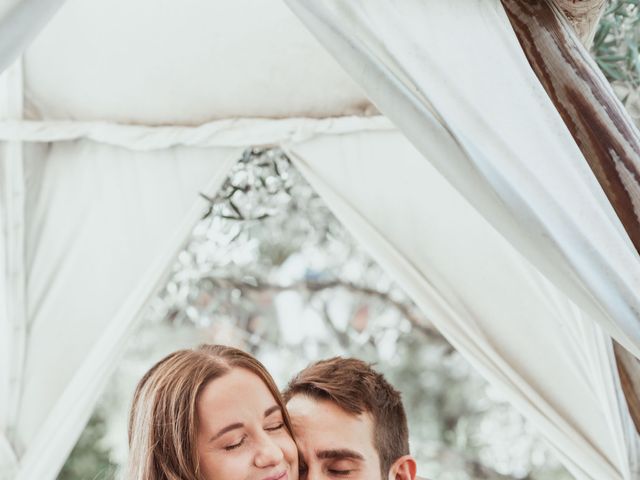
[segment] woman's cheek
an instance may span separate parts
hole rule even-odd
[[[220,477],[222,479],[228,480],[243,479],[246,477],[248,471],[250,471],[252,467],[252,459],[250,454],[246,451],[239,454],[239,451],[234,455],[227,455],[219,465],[224,466],[224,471]]]

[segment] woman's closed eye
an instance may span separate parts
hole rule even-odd
[[[224,447],[224,450],[230,451],[242,446],[246,438],[246,435],[242,435],[244,436],[238,441],[234,443],[229,444]]]
[[[273,423],[269,425],[264,428],[267,431],[276,431],[282,429],[285,425],[283,421],[278,421],[280,422]]]

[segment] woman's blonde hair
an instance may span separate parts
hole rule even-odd
[[[197,433],[197,401],[200,393],[209,382],[226,374],[234,368],[243,368],[256,374],[265,384],[282,410],[285,426],[292,436],[291,424],[280,393],[271,376],[262,364],[252,356],[236,348],[219,345],[202,345],[194,349],[176,351],[155,364],[142,378],[136,387],[129,418],[129,464],[127,480],[202,480],[196,447]]]

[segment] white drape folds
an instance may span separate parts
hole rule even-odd
[[[399,132],[354,134],[313,140],[302,145],[289,146],[288,151],[298,167],[346,227],[417,303],[428,318],[482,375],[501,390],[514,406],[538,427],[577,479],[633,480],[638,476],[638,440],[620,390],[610,338],[528,262],[444,179]]]
[[[252,124],[246,131],[247,140],[265,139],[265,131],[282,141],[295,163],[340,219],[413,298],[453,345],[543,433],[578,479],[632,480],[637,468],[637,439],[620,393],[609,337],[527,262],[467,201],[451,187],[404,137],[380,120],[347,120],[338,122],[318,121],[316,136],[311,121],[265,121],[261,129]],[[164,138],[149,136],[160,150],[121,131],[109,139],[131,139],[128,149],[83,139],[25,144],[25,212],[28,332],[18,416],[1,418],[19,459],[17,480],[53,479],[85,423],[108,375],[116,363],[139,312],[205,206],[197,192],[213,195],[232,162],[240,156],[240,147],[212,145],[213,138],[200,138],[209,148],[166,146]],[[223,136],[220,143],[234,143]],[[242,139],[239,129],[232,137]]]
[[[485,218],[558,287],[636,357],[640,355],[640,259],[573,139],[527,63],[499,0],[444,2],[440,0],[370,1],[365,0],[341,1],[286,0],[292,9],[360,85],[380,110],[401,129],[423,155]]]
[[[110,373],[114,369],[146,301],[161,281],[207,205],[200,193],[213,197],[228,171],[247,145],[303,142],[320,135],[343,135],[367,129],[373,132],[395,131],[385,118],[316,119],[223,121],[199,128],[161,127],[154,128],[119,125],[38,125],[10,122],[0,149],[0,177],[3,181],[1,245],[0,306],[0,383],[0,480],[46,480],[55,478],[86,423]],[[17,253],[23,260],[4,264]]]
[[[230,167],[240,156],[241,148],[212,149],[179,147],[151,152],[137,152],[81,140],[51,144],[29,144],[25,146],[25,204],[26,332],[22,369],[15,369],[17,358],[8,359],[11,369],[22,373],[10,389],[20,397],[15,411],[2,421],[19,462],[12,475],[6,465],[4,477],[29,480],[55,478],[91,413],[108,375],[115,365],[133,325],[145,303],[172,264],[173,259],[207,205],[199,193],[214,195]],[[10,228],[7,237],[14,235]]]
[[[609,338],[547,281],[455,191],[401,135],[377,119],[318,124],[317,136],[310,121],[269,122],[257,130],[253,124],[244,137],[264,140],[267,130],[284,143],[297,165],[353,234],[400,283],[459,351],[544,433],[577,478],[633,479],[637,440],[620,394]],[[27,145],[25,157],[25,211],[28,332],[19,414],[9,432],[19,458],[18,480],[53,479],[81,430],[139,312],[204,207],[197,191],[213,195],[229,165],[239,156],[240,147],[212,145],[212,138],[201,138],[208,148],[166,146],[164,138],[155,138],[159,151],[123,131],[108,137],[132,142],[127,149],[82,139]],[[72,343],[55,342],[59,333],[72,331]],[[237,130],[232,138],[243,138]],[[95,249],[107,245],[102,254]],[[353,130],[360,123],[363,131]]]
[[[15,141],[0,143],[0,249],[0,349],[0,479],[7,477],[14,471],[17,465],[17,453],[12,444],[15,433],[15,426],[10,423],[15,414],[19,399],[24,350],[23,346],[26,333],[24,258],[24,177],[22,143]],[[0,118],[19,119],[22,114],[22,64],[17,62],[0,76],[0,91],[6,93],[0,97]]]
[[[26,47],[35,37],[62,5],[65,0],[9,0],[0,6],[0,74],[16,60]]]

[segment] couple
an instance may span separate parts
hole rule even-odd
[[[318,362],[301,371],[281,394],[264,366],[249,354],[235,348],[218,345],[203,345],[193,350],[181,350],[167,356],[148,371],[138,384],[134,397],[129,422],[130,463],[127,480],[299,480],[341,479],[358,480],[416,480],[416,462],[409,454],[407,422],[399,393],[378,373],[361,360],[337,358]]]

